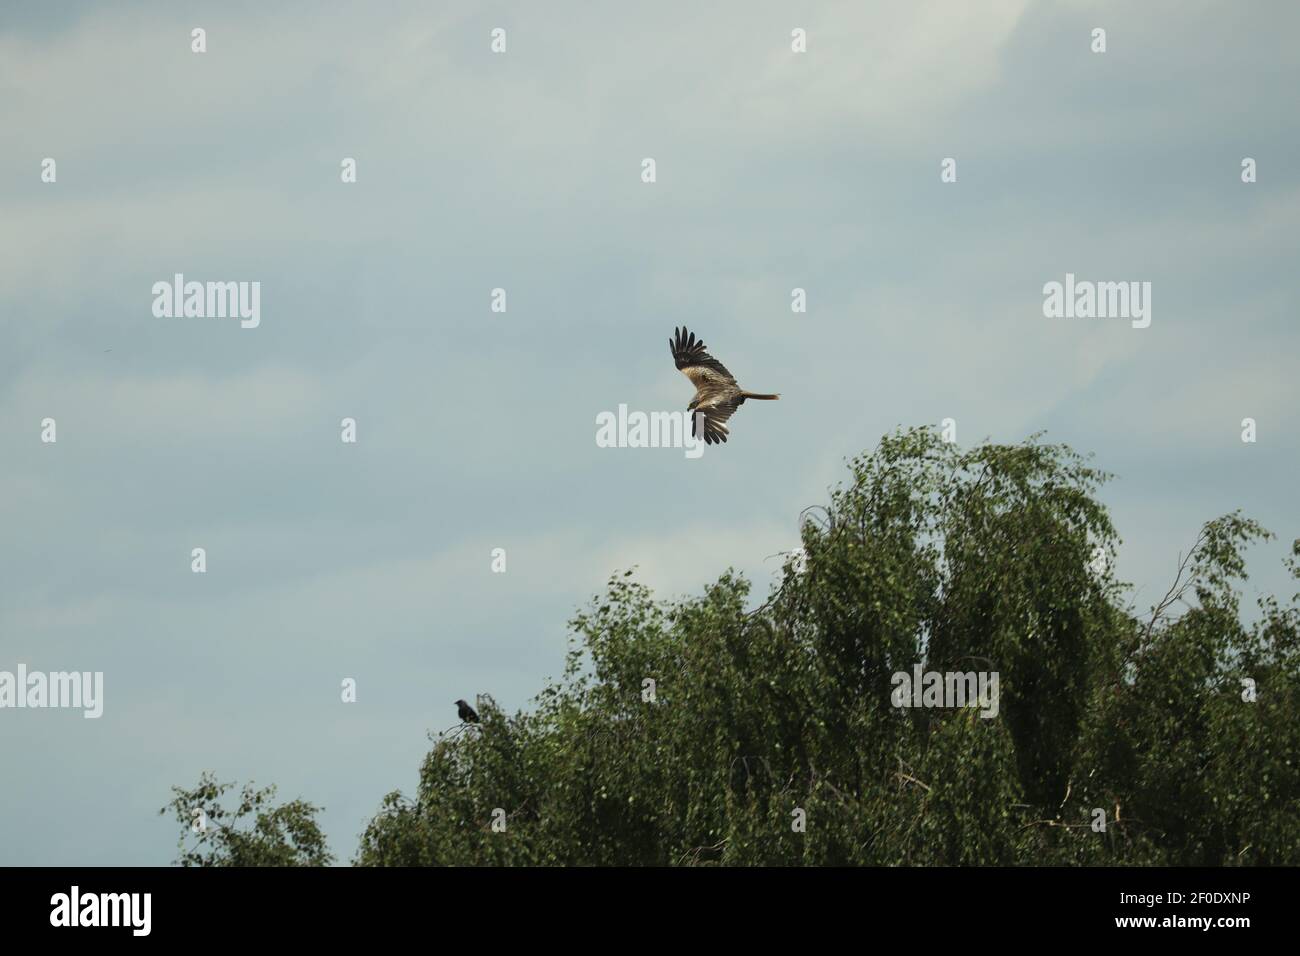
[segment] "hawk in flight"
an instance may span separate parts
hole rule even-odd
[[[726,442],[729,432],[726,422],[747,399],[764,400],[778,400],[779,394],[761,394],[742,390],[730,372],[706,351],[705,344],[684,328],[675,329],[675,337],[668,341],[677,368],[685,374],[696,388],[696,393],[686,410],[693,412],[693,433],[697,439],[702,436],[707,444]]]

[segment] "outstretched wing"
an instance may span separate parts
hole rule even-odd
[[[707,445],[727,441],[729,430],[726,423],[740,405],[740,401],[733,400],[715,405],[701,406],[692,414],[692,431],[695,438],[703,438]]]
[[[736,386],[736,381],[729,371],[706,351],[705,344],[683,327],[675,330],[675,337],[669,340],[670,348],[677,368],[685,374],[698,389],[703,387]]]

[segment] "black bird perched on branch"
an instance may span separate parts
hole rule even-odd
[[[669,339],[670,348],[676,367],[684,373],[696,388],[696,393],[686,409],[693,413],[694,435],[709,444],[728,441],[729,431],[726,422],[747,399],[764,400],[778,400],[779,394],[757,393],[742,389],[732,374],[716,359],[708,353],[703,342],[683,327],[675,330],[674,338]]]
[[[479,723],[479,717],[475,710],[464,700],[460,699],[455,702],[458,706],[458,715],[461,721],[465,723]]]

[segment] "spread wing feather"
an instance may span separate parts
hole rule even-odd
[[[725,403],[697,408],[692,417],[694,437],[704,439],[707,445],[726,441],[730,432],[725,422],[732,416],[739,406],[740,401],[731,401]]]
[[[719,375],[728,383],[735,385],[735,378],[722,364],[708,353],[702,340],[697,340],[696,336],[683,327],[675,330],[675,337],[669,340],[670,348],[677,368],[685,373],[698,388],[702,380],[716,380]]]

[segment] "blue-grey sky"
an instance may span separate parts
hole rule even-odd
[[[172,860],[177,828],[155,811],[205,769],[322,803],[332,849],[345,861],[385,791],[413,790],[429,733],[455,723],[454,699],[487,691],[515,710],[562,669],[569,615],[628,565],[665,597],[694,592],[730,565],[748,574],[761,596],[797,535],[797,515],[844,475],[843,461],[897,426],[956,420],[958,441],[1019,440],[1037,430],[1089,453],[1119,477],[1103,492],[1124,540],[1117,566],[1143,607],[1160,597],[1202,521],[1240,506],[1284,539],[1255,550],[1248,589],[1290,591],[1278,560],[1299,530],[1295,503],[1300,195],[1299,6],[1289,2],[742,2],[721,3],[0,3],[0,671],[104,671],[104,714],[0,709],[0,864],[158,864]],[[683,409],[692,389],[672,365],[666,338],[687,323],[747,386],[783,397],[738,411],[729,443],[692,462],[678,450],[597,448],[594,417],[607,409]],[[1043,285],[1070,271],[1085,280],[1152,282],[1152,323],[1043,317]],[[153,316],[151,285],[180,272],[192,279],[260,281],[261,323]],[[340,442],[341,418],[357,419],[358,443]],[[207,549],[208,573],[191,574],[192,548]],[[357,159],[358,182],[340,182],[342,158]],[[508,312],[489,311],[494,287],[507,289]],[[340,702],[342,678],[357,680],[357,703]],[[957,182],[940,183],[943,158],[957,159]],[[807,314],[791,313],[794,287],[807,289]],[[494,547],[507,549],[507,573],[490,572]],[[1258,182],[1241,182],[1242,158],[1257,160]],[[1241,442],[1242,418],[1257,420],[1258,442]],[[192,28],[206,29],[207,53],[191,53]],[[492,28],[506,29],[506,53],[491,53]],[[1093,27],[1106,29],[1107,52],[1091,52]],[[45,417],[57,420],[57,443],[40,441]],[[793,29],[807,30],[807,53],[791,52]],[[643,158],[656,159],[657,182],[641,182]],[[57,160],[57,182],[41,182],[44,158]]]

